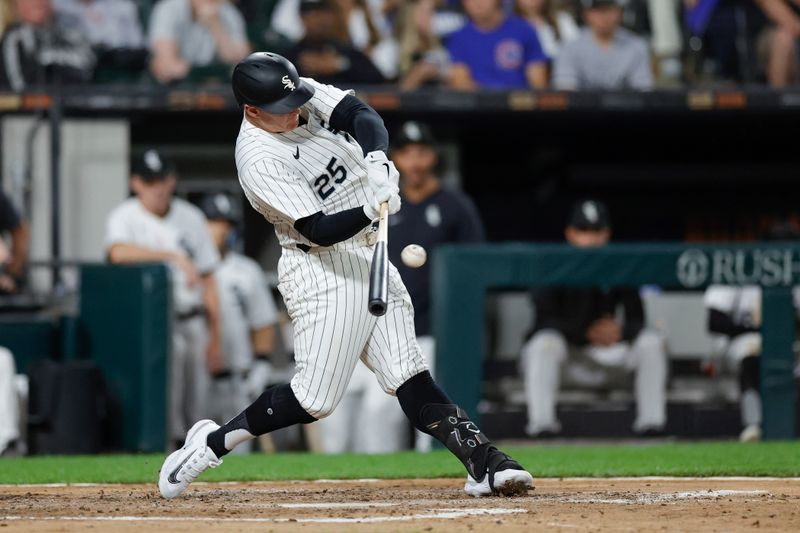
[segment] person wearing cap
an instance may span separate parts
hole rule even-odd
[[[149,69],[158,82],[166,84],[185,79],[193,67],[203,67],[215,64],[234,65],[250,52],[250,46],[247,39],[245,22],[240,12],[227,0],[161,0],[154,6],[149,23],[149,44],[152,57]]]
[[[229,420],[241,411],[265,389],[269,377],[271,365],[270,360],[274,345],[277,319],[276,306],[261,267],[253,260],[234,250],[242,218],[241,210],[234,199],[222,192],[205,196],[200,207],[207,218],[209,230],[222,260],[215,272],[215,276],[219,299],[221,336],[223,359],[222,370],[212,378],[209,411],[212,418],[223,422]]]
[[[471,199],[464,193],[443,187],[438,173],[441,168],[436,140],[427,124],[415,121],[410,121],[403,124],[393,138],[391,156],[400,173],[401,198],[404,206],[402,211],[390,217],[391,238],[389,242],[389,257],[396,266],[411,296],[415,311],[414,320],[418,343],[422,349],[430,368],[435,368],[435,342],[432,334],[430,281],[431,275],[431,261],[418,268],[410,268],[401,261],[401,252],[408,244],[417,244],[423,247],[430,257],[440,245],[451,243],[457,244],[479,243],[485,241],[485,232],[477,209]],[[419,451],[429,451],[432,443],[430,436],[418,431],[415,448]]]
[[[588,27],[583,29],[578,37],[563,46],[554,64],[552,84],[554,88],[561,90],[651,90],[654,83],[649,49],[646,40],[621,27],[623,8],[623,0],[581,0],[583,15]]]
[[[634,373],[634,389],[637,411],[632,430],[641,435],[657,434],[663,431],[666,421],[666,393],[667,361],[663,339],[658,333],[645,329],[645,316],[638,287],[550,288],[533,291],[536,320],[532,336],[522,348],[522,363],[528,412],[527,432],[533,436],[548,436],[558,434],[562,428],[556,416],[556,400],[562,383],[571,386],[601,389],[614,385],[627,384],[629,373]],[[573,206],[565,232],[566,240],[570,245],[581,248],[595,248],[607,245],[611,236],[610,218],[606,206],[597,200],[584,200]]]
[[[449,76],[449,87],[459,90],[494,89],[545,89],[548,83],[547,57],[542,49],[536,30],[520,17],[506,14],[501,0],[462,0],[463,7],[470,20],[465,26],[451,34],[447,39],[446,45],[451,57],[452,64]]]
[[[296,65],[299,73],[304,76],[312,77],[321,83],[330,84],[381,84],[386,80],[368,56],[343,40],[337,33],[337,26],[342,26],[345,21],[337,20],[338,14],[330,0],[301,0],[299,7],[301,21],[305,31],[304,37],[287,51],[285,57]]]
[[[371,265],[379,248],[380,219],[400,211],[399,174],[389,155],[389,135],[379,113],[349,92],[299,75],[294,65],[282,55],[265,52],[252,54],[234,68],[231,87],[244,115],[234,151],[240,186],[253,207],[272,225],[281,246],[278,286],[292,322],[295,371],[290,381],[270,387],[237,416],[221,426],[210,420],[198,420],[187,435],[185,447],[167,456],[160,470],[158,485],[163,498],[177,498],[207,469],[220,467],[224,456],[239,445],[285,427],[316,422],[331,415],[340,404],[357,364],[365,364],[385,393],[394,397],[413,426],[437,439],[461,462],[468,474],[463,491],[474,497],[524,494],[533,487],[533,477],[524,467],[496,447],[462,408],[453,403],[432,377],[415,336],[412,301],[397,269],[390,263],[377,262],[384,277],[385,296],[371,298]],[[380,436],[386,430],[384,420],[377,418],[368,421],[369,430]]]
[[[108,261],[114,264],[165,262],[170,268],[173,293],[173,314],[169,401],[170,436],[176,443],[181,441],[190,421],[205,415],[210,376],[222,369],[218,298],[214,274],[220,260],[202,213],[198,208],[174,195],[177,178],[176,166],[155,149],[147,149],[133,161],[130,185],[134,195],[112,210],[107,220],[105,247]]]

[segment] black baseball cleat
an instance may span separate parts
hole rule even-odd
[[[491,445],[487,450],[486,469],[483,476],[479,481],[469,474],[464,489],[471,496],[478,497],[494,495],[513,496],[523,495],[533,488],[533,479],[531,474],[509,456],[501,452]]]

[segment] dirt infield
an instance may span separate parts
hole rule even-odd
[[[155,485],[33,486],[0,486],[0,532],[27,531],[185,531],[338,532],[450,531],[495,532],[558,530],[591,531],[800,531],[800,480],[721,478],[695,479],[537,479],[536,488],[525,497],[472,499],[464,496],[460,480],[334,481],[233,484],[195,484],[185,497],[169,502],[158,497]]]

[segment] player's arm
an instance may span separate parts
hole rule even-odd
[[[206,361],[209,372],[213,375],[221,370],[223,365],[221,346],[220,319],[219,302],[216,283],[213,273],[206,273],[201,278],[203,289],[203,301],[206,313],[209,336]]]
[[[266,359],[274,350],[274,343],[276,331],[276,327],[275,324],[270,324],[251,330],[251,341],[254,353],[256,354],[256,358]]]
[[[536,312],[536,330],[553,329],[562,333],[569,342],[576,344],[583,344],[587,342],[585,331],[583,331],[580,324],[570,316],[565,315],[561,302],[563,294],[561,289],[555,288],[544,288],[533,291],[533,299]]]
[[[709,308],[707,327],[709,332],[724,335],[732,338],[733,337],[746,333],[759,331],[758,327],[752,327],[736,324],[730,315],[718,309]]]
[[[352,95],[346,95],[336,106],[331,114],[330,121],[331,127],[348,133],[354,137],[361,147],[366,160],[371,184],[376,195],[375,200],[367,205],[332,214],[323,214],[321,211],[296,221],[294,225],[295,229],[312,242],[325,247],[349,239],[369,224],[377,215],[377,206],[380,202],[393,200],[397,193],[397,180],[399,176],[393,164],[386,156],[389,144],[388,133],[381,117],[374,109]],[[394,212],[399,209],[398,198]]]
[[[161,262],[171,262],[177,265],[183,271],[187,278],[187,284],[192,287],[198,280],[198,275],[194,266],[190,259],[183,255],[169,251],[153,249],[133,244],[116,242],[110,245],[107,250],[107,257],[108,261],[114,264],[146,263]]]

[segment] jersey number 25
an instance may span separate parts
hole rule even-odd
[[[347,179],[347,170],[344,166],[340,164],[337,167],[337,159],[333,156],[326,167],[328,174],[322,174],[315,180],[314,185],[319,195],[323,200],[330,196],[334,192],[335,188],[334,185],[328,185],[332,179],[334,184],[340,184]]]

